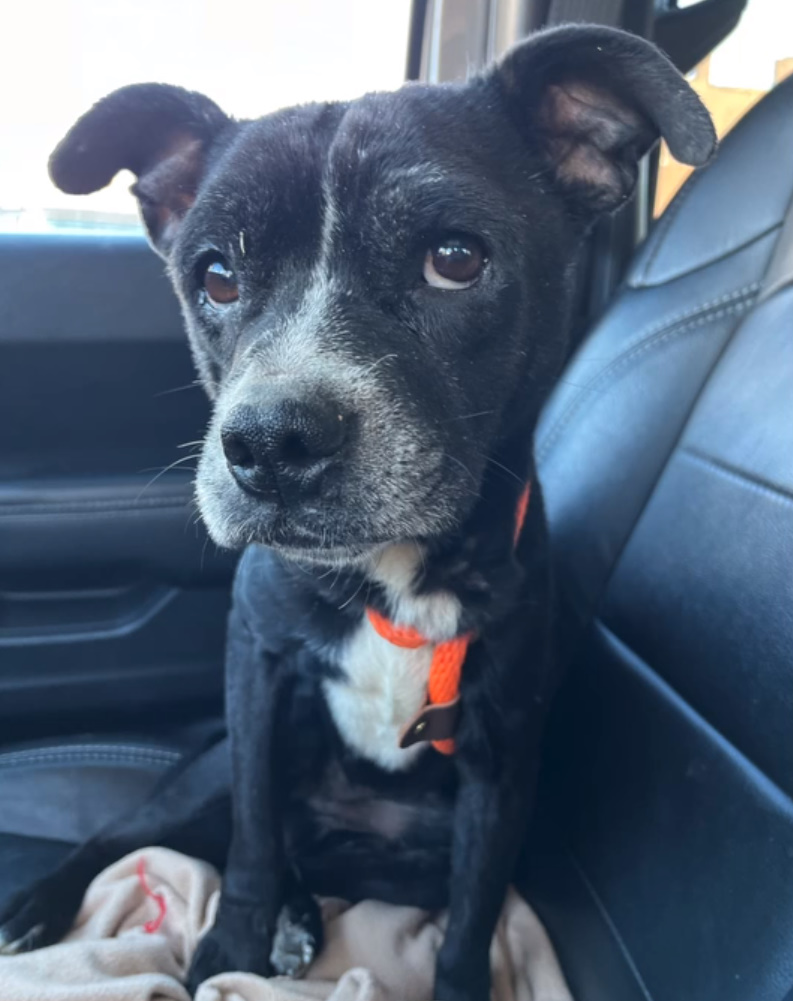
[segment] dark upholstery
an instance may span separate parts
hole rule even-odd
[[[793,210],[793,84],[792,78],[772,92],[726,139],[717,160],[683,189],[640,252],[621,294],[567,371],[538,431],[537,446],[568,619],[584,623],[567,683],[554,715],[543,793],[555,821],[556,864],[563,856],[600,917],[582,926],[583,904],[571,907],[546,877],[536,877],[538,901],[559,945],[579,1001],[638,998],[660,1001],[782,1001],[793,988],[793,290],[793,274],[763,296],[784,217]],[[632,990],[602,981],[604,928],[634,981]]]
[[[88,837],[109,821],[139,804],[165,770],[180,759],[180,749],[178,741],[154,742],[150,739],[104,739],[89,738],[19,747],[0,752],[0,907],[10,894],[50,868],[76,843]]]
[[[542,784],[541,807],[522,883],[548,925],[578,1001],[785,1001],[793,999],[793,287],[783,285],[757,304],[793,192],[793,78],[767,97],[726,140],[718,160],[686,186],[643,247],[617,300],[572,363],[542,422],[536,441],[564,601],[563,638],[574,653],[572,667],[553,715]],[[0,755],[0,833],[0,897],[59,858],[66,842],[83,836],[113,811],[140,798],[179,751],[133,741]]]

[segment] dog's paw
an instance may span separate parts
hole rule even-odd
[[[222,896],[215,924],[200,941],[193,958],[186,980],[187,989],[193,996],[203,982],[216,975],[227,972],[245,972],[269,977],[273,972],[269,959],[273,938],[273,931],[270,910],[256,905],[227,900]]]
[[[0,956],[9,956],[30,951],[59,942],[71,928],[82,898],[82,887],[74,889],[52,876],[15,895],[0,912]]]
[[[313,897],[307,895],[288,903],[283,907],[279,915],[270,958],[271,965],[277,974],[294,978],[303,976],[322,947],[322,923],[320,911]]]

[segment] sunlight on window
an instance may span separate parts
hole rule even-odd
[[[723,137],[751,107],[778,82],[793,72],[793,3],[776,0],[750,0],[736,30],[694,70],[689,79],[713,116],[718,135]],[[666,146],[662,143],[654,212],[656,216],[661,214],[692,170],[673,160]]]
[[[120,175],[109,188],[88,199],[63,195],[50,184],[46,170],[48,155],[75,119],[106,93],[125,84],[147,81],[172,83],[204,92],[235,117],[254,117],[294,103],[351,98],[368,91],[398,87],[404,78],[410,8],[409,0],[217,0],[32,0],[3,7],[3,55],[0,72],[4,100],[0,106],[0,131],[3,153],[0,163],[0,229],[43,231],[67,227],[112,229],[137,227],[133,201],[127,193],[132,175]]]

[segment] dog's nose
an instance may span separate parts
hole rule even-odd
[[[221,439],[225,455],[233,476],[245,491],[259,495],[272,495],[285,490],[303,492],[317,485],[321,476],[343,445],[347,432],[347,421],[341,409],[332,402],[319,400],[282,399],[265,406],[241,405],[233,410],[221,429]]]

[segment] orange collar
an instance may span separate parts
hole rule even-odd
[[[467,634],[435,644],[430,667],[425,708],[405,729],[400,744],[404,747],[429,738],[437,751],[448,755],[454,753],[455,745],[453,738],[447,736],[433,740],[433,732],[440,728],[453,730],[458,715],[462,669],[470,643],[474,638],[472,634]],[[372,608],[367,608],[366,612],[370,623],[381,637],[396,646],[407,649],[418,649],[431,643],[414,627],[396,625]],[[518,501],[514,545],[518,544],[529,505],[530,487],[527,483]]]

